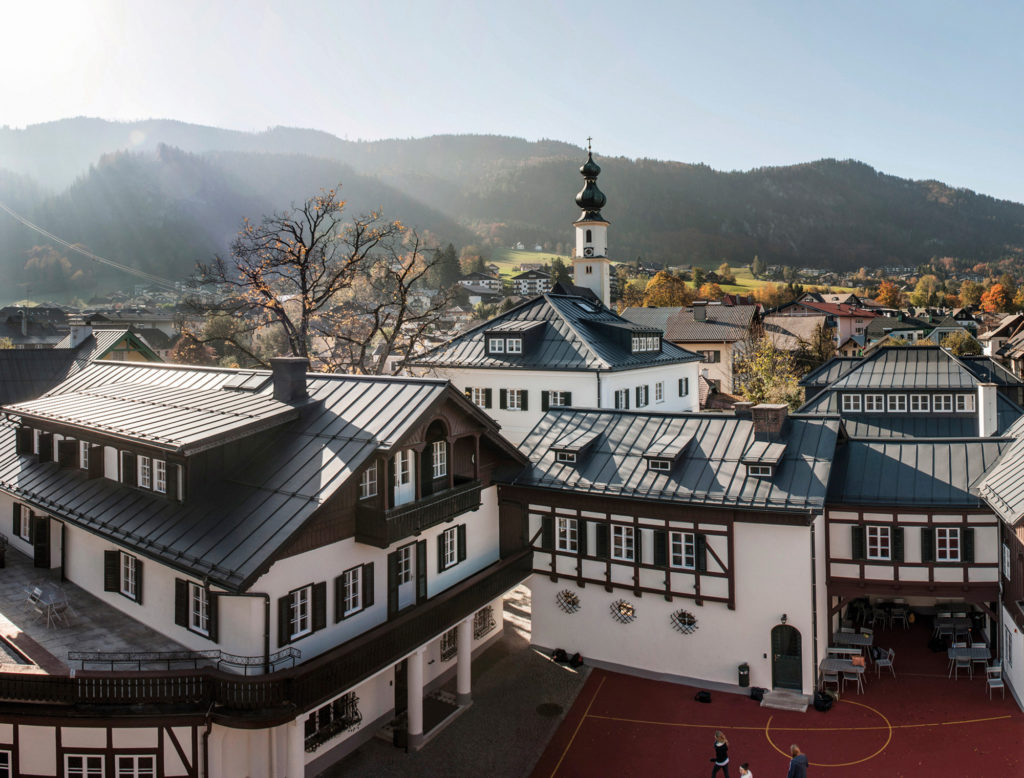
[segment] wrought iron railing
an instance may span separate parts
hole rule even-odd
[[[215,667],[222,670],[225,666],[240,669],[247,676],[250,668],[262,669],[268,665],[273,672],[281,667],[294,667],[297,660],[301,659],[301,650],[290,646],[273,653],[268,657],[235,655],[216,649],[192,651],[150,652],[86,652],[70,651],[67,656],[69,662],[79,662],[80,669],[99,669],[93,665],[106,665],[111,671],[129,669],[133,664],[138,672],[144,669],[179,669],[191,665],[192,669],[203,667]]]
[[[419,533],[426,529],[478,508],[481,502],[482,482],[474,480],[430,496],[386,510],[371,505],[361,504],[357,506],[356,521],[356,541],[382,548],[386,548],[396,542]]]

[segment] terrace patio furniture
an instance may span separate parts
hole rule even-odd
[[[871,618],[869,623],[873,628],[876,624],[880,624],[883,627],[888,627],[888,615],[884,609],[879,607],[875,607],[872,612]]]
[[[842,678],[843,690],[845,690],[845,685],[847,681],[851,681],[855,683],[859,694],[863,693],[864,689],[862,678],[863,676],[863,672],[858,672],[851,670],[844,670],[842,673]]]
[[[894,662],[894,657],[895,653],[894,649],[889,648],[884,655],[875,661],[876,671],[876,675],[880,676],[880,669],[883,667],[888,667],[895,679]]]
[[[1003,699],[1005,699],[1005,687],[1002,675],[1002,666],[988,666],[986,669],[986,684],[989,697],[991,699],[993,688],[1001,688]]]
[[[909,627],[908,610],[906,606],[902,604],[892,609],[891,624],[892,628],[899,622],[901,622],[905,630]]]
[[[838,672],[822,671],[821,689],[824,691],[827,684],[834,683],[836,692],[840,692],[840,676]]]

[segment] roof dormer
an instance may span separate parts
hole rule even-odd
[[[664,472],[671,471],[688,447],[693,439],[692,433],[679,432],[675,434],[666,434],[657,438],[645,449],[644,456],[649,470]]]
[[[590,447],[599,436],[597,432],[578,430],[574,430],[560,438],[551,446],[550,450],[554,455],[556,463],[576,464],[580,462]]]
[[[484,333],[485,349],[488,356],[513,359],[522,354],[529,353],[540,340],[544,330],[545,322],[536,320],[511,320],[499,324],[489,329]]]

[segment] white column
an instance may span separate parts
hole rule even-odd
[[[462,705],[469,705],[472,700],[471,690],[472,632],[472,618],[467,618],[458,624],[457,629],[457,704]]]
[[[409,750],[417,750],[422,745],[423,737],[423,701],[424,671],[423,664],[424,648],[419,648],[406,659],[407,665],[407,724],[408,746]]]
[[[287,778],[305,778],[304,722],[301,718],[294,721],[289,725],[287,755]]]

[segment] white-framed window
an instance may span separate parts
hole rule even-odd
[[[561,391],[551,391],[549,394],[549,407],[566,407],[569,405],[570,393]]]
[[[362,473],[360,479],[360,499],[370,498],[376,496],[378,492],[378,478],[377,463],[373,461]]]
[[[972,394],[958,394],[955,399],[957,412],[969,412],[973,413],[975,410],[975,396]]]
[[[433,478],[437,479],[447,475],[447,443],[444,440],[431,442],[432,449],[431,456]]]
[[[458,540],[457,527],[452,527],[445,530],[442,535],[442,553],[443,569],[447,569],[458,562]]]
[[[934,412],[953,412],[953,396],[950,394],[936,394],[933,398],[933,408]]]
[[[470,389],[471,396],[470,398],[473,403],[479,407],[483,408],[487,408],[487,390],[484,388],[475,387]]]
[[[209,598],[208,589],[198,584],[189,581],[189,628],[193,631],[205,635],[209,635]]]
[[[125,596],[133,600],[137,600],[137,580],[138,562],[137,558],[124,552],[120,552],[120,593]]]
[[[84,470],[89,470],[89,459],[90,445],[87,441],[79,440],[79,467]],[[2,773],[0,773],[0,778],[2,778]]]
[[[577,456],[576,452],[562,451],[556,451],[555,456],[555,461],[563,463],[575,463],[577,460]]]
[[[922,412],[927,413],[930,409],[930,396],[927,394],[910,394],[910,412]]]
[[[884,405],[884,395],[880,394],[867,394],[864,398],[864,408],[866,412],[881,412],[885,410]]]
[[[491,338],[489,342],[490,344],[490,353],[495,354],[505,353],[505,340],[501,338]]]
[[[6,750],[0,750],[0,778],[12,778],[13,774],[12,755],[10,751]]]
[[[312,584],[289,592],[290,599],[289,608],[289,626],[290,640],[312,633],[311,611],[312,607]]]
[[[892,394],[888,396],[888,412],[907,412],[907,396],[903,394]]]
[[[156,778],[156,755],[116,755],[115,760],[115,778]]]
[[[633,335],[631,344],[633,353],[660,351],[660,337],[648,335]]]
[[[655,459],[653,458],[648,460],[648,466],[650,470],[661,471],[670,471],[672,466],[672,461],[668,459]]]
[[[689,393],[689,377],[678,379],[678,392],[679,396],[687,396]]]
[[[960,562],[960,529],[940,527],[935,530],[935,558],[937,562]]]
[[[694,569],[696,565],[696,546],[694,533],[682,532],[670,532],[669,562],[671,567],[683,569]]]
[[[616,525],[611,525],[611,555],[613,559],[624,561],[633,561],[634,557],[634,528],[630,526]]]
[[[614,407],[617,409],[629,409],[629,389],[621,389],[614,392]]]
[[[137,455],[137,486],[148,489],[152,488],[152,458],[141,455]]]
[[[649,385],[643,385],[635,387],[636,408],[646,407],[649,402]]]
[[[889,527],[883,526],[867,526],[865,535],[866,541],[866,558],[872,560],[889,560],[892,558],[891,551],[891,531]]]
[[[664,382],[655,382],[655,402],[660,403],[664,402]]]
[[[31,513],[26,506],[20,504],[19,508],[18,537],[26,542],[30,542],[31,536]]]
[[[1002,546],[1002,563],[1004,576],[1008,581],[1011,580],[1011,551],[1009,546],[1005,543]]]
[[[343,574],[344,582],[344,595],[343,612],[346,617],[362,609],[362,573],[363,567],[360,565],[344,572]]]
[[[410,544],[398,549],[397,564],[397,581],[398,585],[408,584],[412,581],[413,563],[413,556],[415,548],[415,544]]]
[[[396,485],[407,485],[411,483],[412,475],[412,451],[400,451],[395,459],[396,466],[395,469],[395,481]]]
[[[697,350],[697,354],[701,355],[703,363],[721,363],[721,354],[720,350]]]
[[[750,464],[747,468],[748,475],[752,477],[772,477],[772,465],[754,464]]]
[[[861,412],[861,395],[857,394],[847,393],[842,395],[842,412]]]
[[[65,754],[64,778],[104,778],[105,772],[104,756],[99,754]]]
[[[512,354],[522,354],[522,338],[510,338],[506,340],[506,345],[507,353]]]
[[[167,488],[166,483],[166,471],[167,465],[165,460],[153,460],[153,490],[160,493],[166,493]]]
[[[557,550],[567,552],[574,553],[578,553],[578,520],[573,518],[557,517]]]
[[[516,389],[509,389],[507,392],[507,400],[506,404],[508,410],[522,410],[522,397],[524,390]]]

